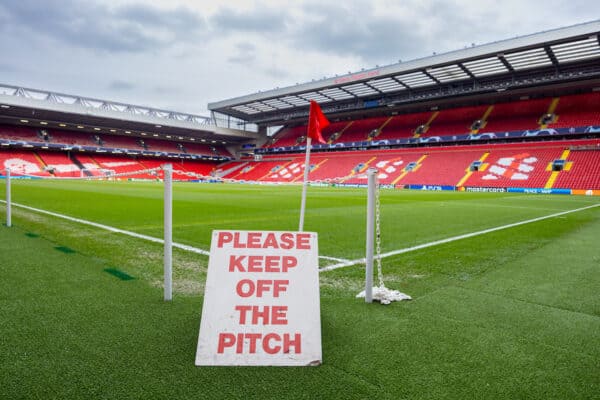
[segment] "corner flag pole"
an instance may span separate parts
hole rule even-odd
[[[166,164],[163,166],[164,176],[164,301],[172,301],[172,164]]]
[[[6,168],[6,225],[7,227],[11,227],[12,223],[11,212],[11,185],[10,168]]]
[[[302,193],[301,202],[300,216],[299,227],[299,231],[301,232],[303,231],[305,210],[306,202],[306,198],[310,165],[310,153],[312,138],[307,136],[306,149],[305,164],[304,173]]]
[[[373,270],[374,250],[375,228],[376,186],[375,178],[377,171],[374,167],[367,170],[368,183],[367,198],[366,240],[366,252],[365,275],[365,302],[372,303],[373,299]]]
[[[306,200],[306,195],[310,170],[310,153],[312,141],[313,139],[320,143],[326,143],[321,134],[322,129],[325,129],[330,123],[325,116],[317,102],[311,99],[310,103],[306,142],[306,153],[303,185],[300,214],[299,231],[303,231]]]

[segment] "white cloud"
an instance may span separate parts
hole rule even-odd
[[[283,2],[274,0],[198,2],[194,0],[157,0],[150,2],[130,0],[85,1],[81,0],[0,2],[0,54],[4,55],[0,65],[3,83],[146,105],[207,115],[206,104],[210,102],[289,85],[395,62],[399,59],[407,60],[479,44],[587,21],[600,14],[600,3],[578,0],[566,2],[559,0],[536,1],[454,0],[406,0],[401,2],[392,0],[350,1],[335,4],[314,0]]]

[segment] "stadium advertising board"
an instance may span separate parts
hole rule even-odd
[[[234,365],[300,366],[309,365],[319,365],[322,360],[318,266],[318,242],[316,233],[307,232],[255,231],[234,231],[218,230],[213,232],[195,364],[199,366]]]

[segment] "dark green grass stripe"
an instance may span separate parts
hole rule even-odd
[[[128,274],[115,268],[105,268],[104,271],[116,277],[121,280],[126,281],[135,279],[135,278]]]
[[[32,238],[37,238],[41,235],[31,232],[27,232],[26,231],[25,236]]]
[[[66,254],[71,254],[76,253],[76,251],[66,246],[57,246],[53,248],[56,250],[62,252]]]

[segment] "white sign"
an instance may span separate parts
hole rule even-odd
[[[317,234],[311,232],[227,231],[213,231],[195,365],[255,365],[288,366],[318,365],[322,362],[318,265],[318,245]]]

